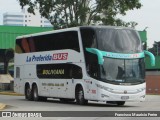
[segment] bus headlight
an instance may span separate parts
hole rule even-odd
[[[145,90],[147,88],[141,88],[136,90],[138,91],[136,92],[141,92]]]
[[[106,88],[107,91],[112,92],[114,90],[111,88]]]

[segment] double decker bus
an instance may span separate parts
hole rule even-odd
[[[146,54],[151,58],[151,64],[154,65],[155,63],[155,59],[152,53],[143,50],[141,41],[139,35],[136,30],[130,28],[107,26],[84,26],[80,27],[70,28],[65,29],[57,30],[35,34],[28,35],[17,37],[16,42],[15,54],[14,75],[14,91],[18,93],[25,94],[25,99],[37,101],[40,100],[45,100],[48,98],[57,98],[64,102],[72,101],[76,101],[77,103],[82,105],[88,103],[88,101],[103,101],[109,103],[114,103],[118,105],[124,105],[126,101],[144,101],[145,99],[146,88],[145,77],[145,63],[144,59]]]

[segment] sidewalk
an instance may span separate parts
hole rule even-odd
[[[6,105],[7,104],[0,103],[0,111],[4,109],[5,109]]]
[[[18,96],[22,96],[24,95],[20,94],[10,91],[2,91],[4,92],[0,92],[0,95],[7,95]],[[0,111],[5,109],[6,105],[7,104],[0,103]]]
[[[0,95],[7,95],[20,96],[24,96],[21,94],[19,94],[12,91],[0,91]]]

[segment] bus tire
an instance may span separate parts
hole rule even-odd
[[[118,101],[116,102],[118,106],[123,106],[125,103],[125,101]]]
[[[76,103],[80,105],[84,105],[88,103],[88,100],[85,100],[84,97],[84,92],[82,87],[81,86],[77,88],[76,91]]]
[[[39,101],[38,90],[37,85],[34,85],[33,88],[33,100],[35,101]]]
[[[25,98],[28,100],[32,101],[33,100],[32,91],[33,90],[31,90],[29,85],[26,85],[25,88]]]

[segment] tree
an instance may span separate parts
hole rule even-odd
[[[9,61],[13,59],[14,57],[14,50],[12,49],[0,49],[0,62],[3,63],[4,63],[4,71],[0,71],[1,74],[7,74],[8,72],[8,65]]]
[[[148,50],[154,54],[156,56],[160,56],[160,41],[158,42],[154,41],[153,47],[148,49]]]
[[[119,18],[117,18],[117,15],[126,15],[126,11],[135,9],[139,9],[142,6],[139,0],[18,0],[22,8],[26,6],[28,6],[28,12],[31,13],[35,14],[34,10],[38,8],[41,15],[42,16],[49,20],[54,27],[55,28],[65,27],[69,27],[83,25],[87,25],[94,24],[98,23],[106,25],[126,26],[130,26],[133,27],[138,24],[134,22],[125,22]]]

